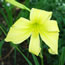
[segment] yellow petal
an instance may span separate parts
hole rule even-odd
[[[41,48],[40,49],[40,44],[39,35],[35,35],[34,32],[31,37],[30,43],[29,46],[29,52],[30,52],[38,56],[40,52]]]
[[[16,44],[18,44],[22,42],[27,39],[30,35],[31,33],[29,27],[29,20],[26,19],[21,17],[21,18],[17,20],[13,26],[11,27],[5,40],[6,42],[10,42],[10,41]]]
[[[44,33],[40,32],[41,37],[42,39],[46,44],[47,45],[48,45],[53,52],[49,51],[54,54],[58,54],[58,41],[59,33],[58,32],[54,33],[56,32],[53,33],[43,32]]]
[[[44,23],[44,28],[49,32],[53,32],[51,31],[55,32],[53,31],[58,32],[59,32],[59,30],[58,26],[57,21],[53,20],[50,20]]]
[[[38,23],[43,22],[45,22],[45,20],[49,20],[51,18],[52,14],[52,12],[50,12],[43,10],[32,8],[31,11],[30,16],[30,20],[34,22],[40,22]]]

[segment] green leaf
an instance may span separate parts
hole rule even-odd
[[[33,65],[32,64],[30,61],[22,52],[18,47],[16,44],[11,43],[10,42],[11,46],[15,47],[18,52],[23,56],[28,63],[29,65]]]
[[[0,13],[3,17],[5,21],[8,26],[9,28],[10,26],[10,24],[7,18],[7,17],[4,12],[2,8],[0,8]]]
[[[5,26],[2,24],[0,24],[0,29],[5,35],[6,36],[7,31]]]
[[[60,55],[59,65],[64,65],[65,61],[65,47],[63,47],[62,50],[61,57]]]
[[[4,40],[3,40],[1,41],[0,42],[0,58],[2,55],[2,47],[4,43]]]
[[[2,31],[0,29],[0,37],[2,35]]]
[[[35,63],[35,65],[40,65],[36,56],[32,54],[33,59]]]
[[[8,16],[8,23],[11,27],[13,23],[13,21],[12,10],[10,9],[9,8],[6,4],[7,4],[4,0],[3,5],[5,10]]]
[[[16,65],[16,47],[14,50],[14,65]]]

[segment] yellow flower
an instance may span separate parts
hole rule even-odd
[[[41,50],[40,43],[39,34],[41,38],[46,44],[47,45],[49,46],[49,52],[53,54],[58,54],[58,41],[59,31],[57,23],[55,20],[50,20],[51,16],[52,16],[52,12],[50,12],[46,11],[33,8],[32,7],[30,14],[30,20],[28,20],[24,18],[22,18],[22,17],[15,22],[10,29],[10,31],[9,31],[7,36],[5,40],[6,42],[10,42],[10,41],[16,44],[22,43],[24,41],[31,36],[31,38],[29,46],[29,52],[30,52],[38,56]]]

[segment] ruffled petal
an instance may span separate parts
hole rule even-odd
[[[48,49],[49,53],[54,54],[56,53],[50,48]]]
[[[30,20],[33,22],[40,22],[38,23],[42,22],[46,22],[45,21],[50,19],[52,15],[52,12],[50,12],[43,10],[32,8],[30,14]]]
[[[41,50],[40,45],[39,35],[32,34],[29,46],[29,52],[30,52],[38,56]]]
[[[53,32],[55,33],[42,32],[44,33],[40,32],[41,37],[42,39],[46,44],[47,45],[49,46],[51,50],[50,51],[49,49],[50,53],[54,54],[58,54],[58,43],[59,33],[55,32],[57,33]]]
[[[30,28],[29,25],[29,20],[26,19],[21,17],[21,18],[16,21],[12,26],[9,31],[5,40],[7,42],[12,42],[16,44],[18,44],[22,42],[28,38],[31,34]]]

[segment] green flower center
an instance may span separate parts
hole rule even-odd
[[[34,27],[38,27],[40,25],[38,23],[34,23],[33,25]]]
[[[32,26],[32,31],[37,34],[38,33],[39,33],[40,24],[36,22],[37,23],[33,23]]]

